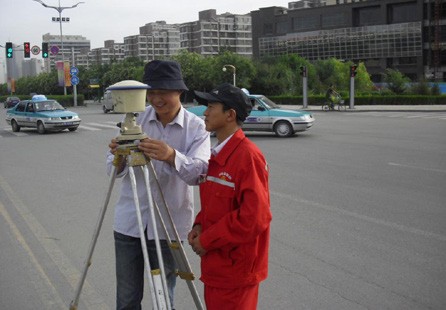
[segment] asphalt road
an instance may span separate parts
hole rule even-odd
[[[329,310],[370,309],[446,309],[446,194],[444,185],[446,180],[446,112],[391,112],[327,113],[315,111],[316,124],[309,131],[290,138],[280,139],[271,134],[247,134],[263,150],[271,168],[270,188],[273,217],[271,236],[269,277],[261,286],[258,309],[325,309]],[[4,121],[5,109],[0,109],[0,263],[0,309],[66,309],[72,300],[109,182],[104,163],[108,142],[116,133],[115,125],[122,115],[102,113],[98,105],[74,108],[82,117],[82,126],[78,131],[41,135],[29,129],[14,135]],[[79,309],[114,309],[114,255],[112,235],[113,204],[120,189],[117,181],[82,293]],[[177,309],[193,309],[193,302],[185,283],[180,279],[176,297]],[[185,246],[194,272],[199,276],[198,258]],[[148,292],[143,308],[152,309]],[[196,280],[197,290],[202,294],[202,284]]]

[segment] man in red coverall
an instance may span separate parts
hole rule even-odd
[[[213,147],[207,174],[200,186],[201,210],[197,215],[192,231],[188,234],[188,241],[195,253],[201,257],[201,279],[204,284],[204,292],[205,302],[208,310],[234,309],[241,310],[257,309],[259,283],[267,277],[271,214],[268,180],[268,165],[263,155],[256,145],[246,138],[241,128],[244,121],[252,109],[250,100],[242,90],[229,84],[222,84],[209,93],[195,92],[196,101],[208,107],[204,113],[206,130],[215,133],[218,143]]]

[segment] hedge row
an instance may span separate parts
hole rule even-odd
[[[355,105],[446,105],[446,95],[436,96],[410,95],[400,95],[382,96],[376,95],[378,96],[355,96],[354,101]],[[279,105],[302,105],[303,100],[303,96],[270,96],[269,98]],[[326,101],[325,96],[322,95],[308,96],[308,105],[322,105]],[[349,98],[345,97],[344,99],[347,104],[349,102]]]

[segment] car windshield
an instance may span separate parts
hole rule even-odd
[[[265,96],[261,95],[259,99],[263,102],[266,107],[270,109],[279,109],[280,107],[270,99]]]
[[[64,110],[64,107],[57,102],[58,101],[51,100],[49,101],[45,101],[35,102],[35,105],[36,111],[47,111],[60,110]]]

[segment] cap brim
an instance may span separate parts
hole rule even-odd
[[[205,105],[207,106],[209,102],[222,102],[219,98],[209,93],[194,91],[194,96],[197,101],[200,105]]]

